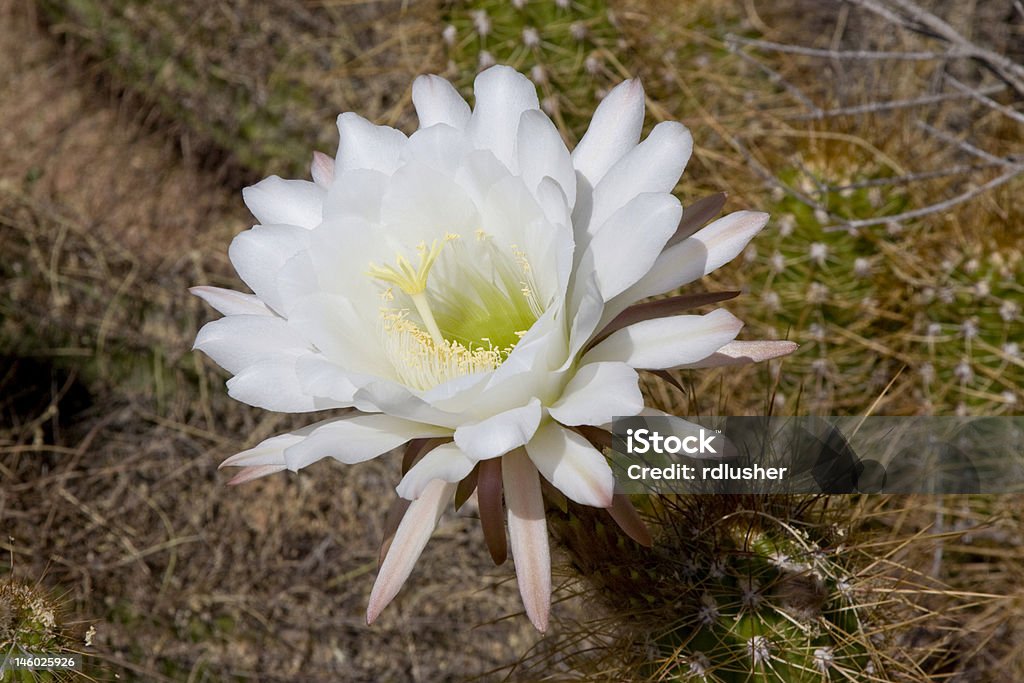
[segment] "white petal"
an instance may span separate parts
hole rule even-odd
[[[543,177],[537,186],[536,199],[548,222],[560,228],[567,228],[571,230],[571,212],[572,208],[569,204],[565,194],[560,185],[552,177]],[[569,264],[571,268],[571,258]]]
[[[463,188],[450,178],[421,162],[409,161],[392,175],[382,203],[381,220],[385,225],[386,234],[380,239],[381,259],[394,260],[394,250],[400,245],[408,251],[407,257],[414,255],[416,245],[425,240],[444,238],[446,233],[461,234],[468,239],[481,227],[481,219],[476,207]]]
[[[384,415],[358,415],[330,422],[318,428],[300,442],[288,447],[285,452],[285,458],[289,469],[298,470],[325,457],[331,457],[345,464],[353,464],[366,461],[391,450],[415,438],[450,436],[452,431]]]
[[[346,407],[346,404],[323,398],[311,396],[302,391],[296,375],[295,358],[282,358],[271,360],[265,360],[247,367],[227,382],[228,392],[231,397],[246,404],[273,411],[298,413],[342,407]]]
[[[610,422],[613,416],[633,416],[643,408],[643,400],[636,371],[625,363],[603,362],[583,365],[565,387],[561,398],[549,408],[550,415],[559,422],[566,425],[600,425]]]
[[[590,224],[593,210],[593,193],[594,189],[578,170],[577,172],[577,189],[576,202],[572,211],[572,227],[574,240],[577,246],[576,255],[580,257],[599,226]]]
[[[295,254],[282,265],[278,271],[275,281],[276,291],[282,307],[281,314],[287,319],[291,320],[292,312],[296,304],[304,303],[308,298],[322,293],[324,288],[321,284],[312,259],[312,249],[308,248]],[[313,238],[321,228],[311,231],[311,238]]]
[[[465,454],[475,461],[499,456],[527,443],[533,436],[540,422],[542,411],[540,400],[533,398],[527,405],[503,412],[473,424],[460,426],[455,432],[455,441]]]
[[[511,170],[516,171],[515,144],[520,118],[524,111],[540,108],[535,87],[526,77],[509,67],[500,65],[489,68],[478,75],[474,84],[475,106],[467,129],[478,149],[489,149],[494,152],[495,156]]]
[[[313,352],[309,344],[289,327],[287,321],[276,316],[256,315],[232,315],[207,323],[198,333],[193,348],[202,351],[219,365],[233,374],[237,374],[246,368],[261,361]]]
[[[243,189],[243,201],[261,225],[291,225],[310,229],[317,226],[322,220],[322,211],[325,194],[325,190],[312,182],[301,180],[286,180],[276,176],[271,176],[254,185]]]
[[[412,100],[418,116],[420,130],[440,123],[462,130],[470,120],[470,108],[457,91],[447,80],[435,75],[425,75],[415,78],[412,89]]]
[[[545,113],[539,110],[532,110],[523,113],[519,123],[516,145],[519,171],[528,187],[536,193],[537,187],[543,178],[550,177],[558,183],[565,195],[567,203],[570,208],[574,205],[576,192],[576,178],[569,152],[555,126]]]
[[[539,429],[535,437],[526,447],[530,459],[544,477],[569,498],[577,503],[595,507],[606,508],[611,505],[615,482],[613,473],[604,456],[582,436],[553,422],[548,422]]]
[[[597,277],[600,291],[605,302],[621,293],[636,282],[648,272],[660,254],[666,242],[675,232],[682,214],[682,207],[677,198],[670,194],[658,193],[645,193],[637,196],[612,215],[594,236],[588,247],[590,254],[585,254],[581,262],[583,268],[592,265]]]
[[[595,234],[612,214],[636,196],[643,193],[667,193],[672,191],[679,179],[692,151],[692,138],[687,128],[678,122],[662,122],[657,125],[646,139],[630,151],[610,169],[593,191],[593,207],[588,226],[588,233]]]
[[[550,555],[544,506],[537,469],[525,453],[518,449],[502,458],[503,484],[508,515],[509,537],[519,588],[527,615],[537,630],[543,632],[547,629],[550,606],[551,581]]]
[[[398,593],[410,573],[455,491],[457,485],[435,480],[428,485],[420,497],[411,503],[396,532],[372,589],[367,610],[367,623],[371,624]]]
[[[735,338],[743,323],[725,309],[719,309],[705,315],[684,315],[643,321],[618,330],[585,354],[582,360],[583,364],[602,361],[622,361],[635,368],[652,369],[669,369],[704,359]]]
[[[509,171],[494,155],[490,150],[484,150],[476,149],[468,154],[462,161],[460,167],[454,175],[454,180],[477,206],[483,206],[493,186],[497,183],[509,177]]]
[[[360,218],[368,224],[379,223],[382,199],[387,186],[389,175],[375,170],[365,169],[349,170],[335,183],[329,188],[325,202],[325,214],[329,219],[327,226],[334,227],[343,217],[354,216]]]
[[[258,225],[235,236],[229,248],[229,257],[240,277],[267,306],[279,312],[283,310],[283,304],[276,283],[276,278],[283,265],[299,251],[308,248],[311,231],[303,228],[283,225]]]
[[[749,363],[771,360],[794,352],[799,347],[796,343],[788,341],[765,341],[734,341],[725,345],[713,354],[700,361],[680,366],[680,368],[702,368],[733,365],[741,365]]]
[[[335,162],[333,158],[321,152],[314,151],[311,166],[311,175],[315,184],[325,189],[329,188],[333,183],[335,167]]]
[[[668,292],[708,274],[736,257],[753,237],[763,228],[769,217],[765,212],[739,211],[718,219],[688,238],[664,251],[655,262],[649,273],[622,295],[623,302],[628,305],[643,298]]]
[[[465,405],[459,408],[453,407],[463,400],[473,401],[472,396],[476,396],[486,383],[488,378],[487,373],[475,373],[451,379],[420,394],[421,398],[426,402],[442,410],[453,412],[461,412]]]
[[[528,258],[544,264],[545,277],[540,277],[534,272],[535,281],[544,306],[550,306],[555,299],[564,300],[572,274],[575,248],[571,223],[571,208],[567,205],[565,197],[557,183],[551,177],[545,177],[537,188],[537,198],[546,220],[538,220],[526,225]]]
[[[412,392],[406,387],[395,382],[384,380],[370,381],[358,389],[353,400],[354,405],[365,412],[380,412],[412,421],[445,426],[453,429],[467,421],[467,416],[460,413],[451,413],[437,409]]]
[[[318,292],[292,302],[288,310],[288,325],[309,341],[327,358],[348,371],[390,376],[392,369],[378,343],[367,343],[368,338],[376,339],[377,331],[371,322],[365,320],[346,296]]]
[[[429,483],[435,480],[456,483],[469,475],[476,463],[465,455],[454,443],[447,443],[436,447],[420,459],[404,476],[396,489],[399,496],[408,500],[415,500],[421,496]]]
[[[348,371],[319,354],[299,357],[296,361],[295,369],[301,389],[306,394],[323,397],[348,406],[354,405],[354,395],[364,384],[380,379],[372,375],[365,375]]]
[[[445,124],[439,124],[414,132],[401,154],[402,161],[416,161],[443,172],[449,177],[454,176],[464,159],[472,150],[468,138],[463,132]]]
[[[225,315],[263,315],[268,316],[273,314],[259,298],[253,295],[222,288],[209,286],[196,286],[189,289],[191,293],[202,299],[216,310]]]
[[[630,79],[619,84],[601,101],[596,110],[586,133],[572,153],[573,165],[589,183],[594,188],[610,168],[639,142],[644,116],[645,95],[639,79]]]
[[[287,448],[301,442],[317,429],[335,420],[331,419],[312,424],[295,431],[277,435],[267,438],[252,448],[237,453],[224,460],[219,467],[247,467],[271,465],[286,467],[284,452]]]
[[[605,303],[598,288],[596,275],[593,271],[589,273],[580,273],[575,281],[572,294],[573,300],[572,308],[574,312],[570,332],[569,353],[562,370],[567,369],[576,359],[576,354],[586,343],[597,329],[598,324],[602,319]]]
[[[398,167],[400,153],[407,140],[405,134],[391,127],[375,125],[355,113],[347,112],[339,115],[337,122],[340,136],[339,149],[336,159],[336,173],[340,174],[354,169],[366,169],[379,171],[390,174]]]
[[[492,186],[480,211],[481,227],[489,234],[493,235],[498,244],[510,251],[514,244],[525,253],[536,288],[536,293],[542,301],[554,298],[564,290],[559,279],[568,277],[569,263],[566,258],[571,253],[572,245],[568,232],[556,230],[546,219],[534,196],[520,177],[508,176]]]
[[[290,433],[272,437],[265,440],[253,448],[237,453],[224,460],[219,467],[247,467],[273,465],[285,468],[284,454],[284,448],[300,441],[303,438]]]
[[[330,220],[310,233],[309,247],[305,253],[287,262],[278,275],[278,289],[287,301],[299,302],[304,296],[315,293],[323,293],[345,297],[356,310],[359,319],[363,321],[362,331],[349,331],[365,341],[366,336],[377,337],[380,309],[380,288],[376,281],[366,275],[370,262],[382,260],[381,251],[385,251],[387,261],[392,263],[396,252],[386,250],[380,227],[353,216],[336,221]],[[304,265],[310,269],[309,276],[303,276],[300,269]]]

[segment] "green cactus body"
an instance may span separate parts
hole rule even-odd
[[[552,525],[565,545],[576,569],[595,587],[592,595],[609,607],[614,617],[631,630],[630,644],[644,646],[640,665],[632,674],[634,681],[703,681],[727,683],[797,683],[837,679],[861,680],[872,669],[872,643],[865,637],[861,615],[851,591],[853,560],[834,539],[829,524],[800,522],[801,514],[782,513],[796,501],[775,497],[758,502],[735,496],[695,496],[684,499],[653,495],[641,501],[656,521],[657,541],[651,549],[639,547],[601,517],[601,512],[573,506]]]
[[[52,655],[69,652],[71,640],[62,626],[59,606],[37,589],[4,580],[0,582],[0,665],[4,662],[8,654]],[[0,683],[45,683],[68,679],[62,673],[36,669],[0,669]]]
[[[471,2],[452,2],[441,18],[447,23],[445,38],[456,84],[467,89],[477,72],[493,63],[507,64],[530,75],[539,88],[542,106],[563,132],[578,135],[586,128],[601,89],[621,79],[608,77],[615,72],[615,62],[609,62],[618,34],[613,18],[604,0],[578,0],[564,3],[553,0],[536,0],[518,3],[507,0],[475,0]]]
[[[886,180],[886,170],[875,167],[837,177],[790,169],[778,175],[788,187],[812,196],[828,209],[827,215],[815,211],[797,197],[781,193],[771,210],[773,225],[748,251],[750,287],[758,296],[738,299],[738,304],[772,312],[772,322],[759,331],[770,334],[787,331],[802,347],[784,366],[779,389],[783,396],[802,393],[808,411],[827,415],[862,409],[865,386],[879,395],[903,366],[909,371],[900,380],[910,383],[918,406],[938,414],[1013,414],[1020,411],[1024,374],[1020,339],[1024,338],[1024,259],[1019,249],[1001,247],[998,243],[974,244],[962,251],[935,242],[920,225],[891,223],[886,229],[824,230],[845,221],[899,214],[913,208],[905,190],[872,185]],[[836,156],[853,164],[849,150],[836,150]]]

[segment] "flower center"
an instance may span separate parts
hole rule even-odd
[[[383,346],[401,381],[419,390],[425,390],[460,376],[493,370],[501,364],[526,332],[543,312],[526,256],[515,245],[504,251],[484,231],[477,231],[477,238],[467,245],[458,235],[447,234],[444,239],[417,246],[418,265],[399,253],[393,265],[370,264],[368,275],[386,285],[380,315]]]

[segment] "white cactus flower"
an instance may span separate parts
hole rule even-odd
[[[645,92],[635,79],[619,84],[598,106],[588,132],[572,153],[540,106],[534,84],[511,68],[496,66],[477,76],[473,110],[449,83],[438,76],[422,76],[413,83],[412,96],[421,127],[410,136],[347,112],[338,117],[340,144],[336,159],[315,153],[311,182],[270,177],[244,191],[244,200],[259,224],[235,237],[228,256],[253,295],[207,286],[192,290],[225,316],[202,327],[194,345],[234,376],[226,383],[230,396],[249,405],[287,413],[349,408],[337,417],[271,438],[226,460],[223,465],[243,467],[233,484],[288,469],[294,472],[328,456],[344,463],[359,463],[406,445],[406,471],[396,490],[410,505],[388,546],[368,605],[370,623],[396,595],[457,489],[466,496],[476,485],[485,538],[496,562],[506,556],[504,513],[526,613],[540,631],[547,626],[550,597],[550,565],[541,476],[576,503],[609,509],[619,522],[627,516],[604,454],[590,442],[596,427],[645,410],[636,370],[704,367],[770,359],[793,351],[794,343],[733,341],[743,324],[723,308],[703,315],[682,312],[730,296],[688,295],[637,303],[699,279],[738,255],[768,219],[764,213],[739,211],[700,227],[719,212],[723,201],[716,196],[685,211],[672,193],[692,150],[690,133],[681,123],[662,122],[641,142]]]

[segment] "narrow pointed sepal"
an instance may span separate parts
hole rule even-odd
[[[503,564],[507,558],[507,539],[504,520],[502,473],[501,457],[480,461],[478,466],[477,489],[481,527],[485,541],[492,559],[497,566]]]
[[[527,615],[537,630],[543,632],[547,631],[550,608],[551,586],[551,568],[546,519],[538,471],[524,450],[517,449],[501,458],[505,497],[508,508],[509,535],[519,588]]]
[[[384,531],[381,544],[378,555],[378,571],[379,571],[397,532],[399,526],[403,518],[411,503],[412,502],[398,496],[392,503],[386,516],[384,524]]]
[[[314,151],[311,166],[311,175],[314,181],[317,185],[326,189],[333,183],[335,172],[335,160],[331,157],[319,151]]]
[[[564,514],[568,513],[569,505],[569,500],[559,489],[542,477],[540,481],[542,490],[542,494],[548,505],[552,506]]]
[[[627,494],[613,494],[612,504],[608,509],[609,514],[620,528],[632,539],[644,547],[649,547],[653,546],[653,540],[649,531]]]
[[[666,370],[649,370],[649,372],[666,382],[685,394],[687,393],[685,388],[678,379]]]
[[[448,503],[452,500],[457,485],[440,480],[434,480],[427,485],[419,498],[411,502],[397,530],[384,559],[370,595],[366,617],[368,624],[372,624],[397,594],[408,577]]]
[[[680,369],[691,369],[741,365],[772,360],[792,353],[798,349],[798,345],[792,341],[772,340],[758,340],[756,341],[733,341],[723,346],[717,352],[698,362],[680,366]]]
[[[444,438],[436,437],[434,438],[418,438],[410,440],[406,445],[403,455],[401,470],[403,476],[421,459],[435,448],[442,444],[452,440],[449,438]]]
[[[454,508],[458,511],[467,502],[477,488],[477,483],[479,468],[480,466],[478,462],[470,473],[458,483],[455,495]]]
[[[612,433],[605,429],[590,425],[578,425],[573,428],[582,435],[596,448],[603,453],[607,449],[612,448],[613,438]]]
[[[235,486],[282,471],[287,468],[283,465],[255,465],[253,466],[245,466],[231,479],[227,483],[228,486]]]
[[[678,315],[699,307],[716,303],[734,298],[739,295],[740,291],[722,291],[718,292],[701,292],[674,296],[662,299],[635,304],[627,308],[613,319],[588,342],[587,350],[605,339],[614,332],[639,322]]]
[[[666,249],[684,240],[694,234],[707,223],[721,213],[727,198],[725,193],[717,193],[703,198],[684,208],[683,215],[675,234],[669,239],[664,248]]]

